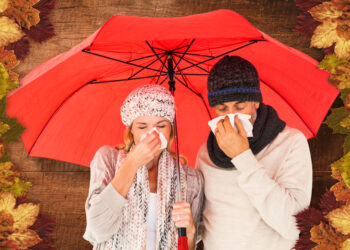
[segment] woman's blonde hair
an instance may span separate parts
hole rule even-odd
[[[118,144],[114,146],[116,149],[121,150],[129,151],[134,141],[134,140],[133,136],[131,132],[131,128],[127,127],[126,128],[124,132],[124,138],[123,136],[124,143],[122,144]],[[170,138],[168,142],[167,148],[166,150],[174,157],[176,157],[176,153],[172,151],[171,146],[173,142],[174,138],[174,136],[173,129],[171,129]],[[181,155],[179,155],[180,162],[183,164],[187,164],[187,159],[185,156]]]

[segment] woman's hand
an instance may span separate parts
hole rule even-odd
[[[228,116],[226,116],[225,119],[221,120],[217,123],[216,136],[217,143],[220,148],[226,155],[232,159],[245,151],[250,148],[248,139],[244,127],[237,115],[235,118],[235,124],[238,130],[238,132],[233,128],[229,120]]]
[[[188,237],[193,237],[195,233],[195,225],[193,220],[191,208],[189,203],[187,202],[176,202],[173,207],[172,216],[173,221],[174,221],[177,228],[186,228],[186,232]]]
[[[134,147],[131,152],[129,152],[127,156],[127,160],[132,162],[132,164],[138,168],[148,163],[153,160],[156,154],[159,153],[161,142],[158,134],[155,131],[150,134],[146,134],[148,135]]]

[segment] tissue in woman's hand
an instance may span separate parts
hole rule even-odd
[[[167,148],[167,141],[165,137],[162,133],[158,131],[156,127],[152,128],[146,135],[146,133],[141,136],[140,141],[141,141],[145,138],[147,134],[151,134],[154,130],[155,131],[159,134],[159,139],[160,137],[161,144],[160,148],[161,150]]]
[[[234,123],[234,119],[237,114],[238,116],[238,117],[241,121],[248,137],[253,137],[253,127],[250,121],[248,120],[252,117],[250,115],[239,113],[235,113],[233,114],[229,114],[227,115],[229,118],[231,124],[236,131],[237,131],[237,129]],[[215,129],[217,128],[217,124],[219,120],[223,119],[227,116],[226,115],[224,116],[220,116],[216,118],[209,121],[208,124],[214,134],[215,134]]]

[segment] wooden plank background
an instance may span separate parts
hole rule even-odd
[[[90,35],[112,16],[118,14],[158,17],[169,17],[189,15],[223,8],[233,10],[241,14],[259,29],[280,41],[305,53],[318,60],[323,59],[323,52],[317,49],[309,48],[309,41],[293,31],[299,11],[295,5],[294,1],[278,0],[261,0],[257,1],[241,0],[197,0],[193,1],[177,0],[121,0],[117,1],[79,0],[74,1],[62,0],[57,0],[57,6],[50,18],[54,25],[57,36],[42,44],[31,43],[31,54],[15,69],[22,77],[40,64],[50,58],[69,49]],[[82,166],[41,158],[27,156],[22,141],[8,145],[11,160],[22,169],[24,178],[34,183],[27,196],[30,201],[40,203],[41,211],[58,221],[54,232],[53,241],[56,249],[91,249],[91,245],[82,238],[85,228],[85,220],[84,203],[88,192],[89,178],[89,169]],[[321,195],[326,187],[330,187],[334,182],[330,176],[329,164],[341,157],[344,137],[340,135],[332,135],[328,126],[322,125],[317,137],[309,141],[313,161],[314,179],[312,205],[316,206]],[[340,106],[342,101],[338,100],[333,106]]]

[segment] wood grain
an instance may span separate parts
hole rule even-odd
[[[241,0],[209,0],[205,1],[165,0],[121,0],[117,1],[79,0],[72,1],[60,0],[50,18],[54,25],[57,36],[50,40],[41,44],[31,43],[30,55],[15,69],[22,77],[49,58],[66,51],[80,42],[90,35],[112,16],[118,14],[159,17],[174,17],[195,14],[223,8],[233,10],[241,14],[259,29],[276,39],[309,55],[317,60],[321,60],[323,56],[323,51],[309,47],[310,41],[293,31],[299,11],[295,5],[295,1],[277,0],[261,0],[257,1]],[[12,161],[22,169],[24,178],[34,183],[27,196],[30,201],[40,203],[41,211],[57,220],[53,241],[57,249],[91,249],[91,245],[82,238],[85,228],[85,220],[84,203],[88,192],[89,178],[89,169],[78,165],[41,158],[27,157],[23,144],[19,141],[8,145]],[[333,135],[327,126],[322,125],[317,137],[309,141],[314,168],[314,180],[312,205],[316,206],[326,187],[330,187],[335,181],[330,177],[329,164],[341,157],[344,137],[340,135]]]

